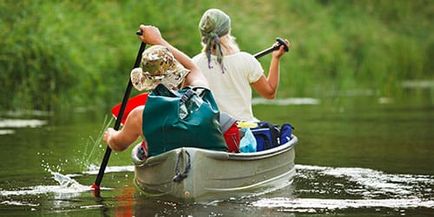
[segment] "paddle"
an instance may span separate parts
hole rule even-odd
[[[277,43],[269,48],[255,54],[254,57],[258,59],[259,58],[272,52],[279,49],[279,47],[283,45],[284,47],[285,52],[288,52],[289,49],[285,42],[282,38],[278,37],[276,39]]]
[[[99,171],[94,184],[90,187],[95,191],[96,195],[99,195],[100,186],[103,176],[104,176],[104,172],[109,160],[112,149],[108,146],[107,146],[102,163],[101,164]],[[124,115],[125,110],[132,87],[132,83],[130,79],[129,80],[129,81],[119,110],[116,116],[121,118],[117,118],[114,126],[114,130],[118,130],[120,127],[122,118]],[[135,68],[139,67],[141,61],[141,57],[144,50],[145,50],[146,44],[142,42],[139,49],[133,68]],[[126,117],[128,114],[125,115]]]
[[[112,113],[115,118],[120,119],[116,117],[121,117],[121,124],[125,124],[126,118],[131,111],[132,110],[138,106],[144,105],[146,102],[148,95],[147,93],[143,93],[129,99],[126,106],[125,110],[125,114],[124,116],[120,116],[118,115],[121,108],[122,104],[120,103],[116,105],[112,108]],[[278,37],[277,36],[276,40],[278,43],[262,51],[255,54],[254,57],[257,59],[279,49],[279,47],[283,45],[286,53],[289,49],[284,40]],[[135,34],[139,35],[142,33],[138,32]]]

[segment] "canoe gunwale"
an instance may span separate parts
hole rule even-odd
[[[221,151],[216,151],[197,148],[191,147],[184,147],[176,149],[163,153],[159,155],[150,157],[144,160],[138,158],[138,149],[140,148],[140,144],[136,145],[131,153],[131,155],[134,165],[139,167],[146,166],[151,166],[163,162],[175,153],[176,157],[181,151],[191,149],[200,150],[200,152],[205,153],[207,157],[219,160],[238,160],[242,161],[253,160],[257,160],[271,157],[280,154],[289,150],[293,148],[298,141],[298,138],[294,135],[292,135],[292,139],[285,144],[279,146],[275,148],[262,151],[258,152],[248,153],[232,153]]]
[[[273,157],[273,156],[278,155],[289,150],[293,148],[298,141],[298,138],[294,135],[291,136],[291,140],[286,143],[275,148],[270,149],[258,152],[248,153],[227,153],[228,155],[229,160],[256,160]]]

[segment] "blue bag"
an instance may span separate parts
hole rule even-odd
[[[276,147],[280,144],[280,140],[279,136],[280,134],[279,129],[277,126],[267,122],[259,122],[257,127],[251,129],[253,134],[254,135],[257,142],[257,146],[256,151],[261,151],[269,149]]]
[[[291,124],[287,123],[286,123],[282,125],[280,129],[280,144],[284,144],[291,140],[292,138],[292,132],[294,128]]]
[[[257,146],[256,150],[261,151],[273,148],[286,143],[292,139],[292,132],[294,128],[291,124],[287,123],[283,124],[279,129],[278,125],[271,124],[271,123],[262,121],[258,123],[258,127],[252,128],[252,132],[257,142]]]

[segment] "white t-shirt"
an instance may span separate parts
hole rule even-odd
[[[252,90],[249,84],[256,82],[264,73],[262,66],[254,56],[245,52],[239,52],[234,54],[225,56],[223,58],[224,74],[218,61],[216,56],[211,56],[210,69],[208,66],[208,61],[205,53],[200,53],[193,58],[193,62],[198,66],[207,79],[211,90],[214,96],[218,106],[221,112],[225,112],[231,115],[238,120],[249,121],[258,121],[253,115],[252,106]]]

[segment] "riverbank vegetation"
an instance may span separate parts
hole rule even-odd
[[[401,82],[411,80],[434,80],[434,24],[434,2],[427,0],[409,1],[405,0],[315,1],[262,1],[258,0],[222,1],[205,0],[201,1],[140,1],[136,0],[122,1],[46,1],[42,0],[22,1],[0,0],[0,110],[21,109],[49,110],[65,107],[109,106],[121,100],[140,43],[134,34],[140,22],[158,26],[167,40],[191,56],[201,51],[199,34],[197,27],[201,14],[207,9],[213,7],[222,9],[232,17],[232,32],[243,51],[254,53],[271,46],[276,36],[289,38],[294,47],[284,58],[281,67],[281,82],[278,97],[304,96],[315,97],[344,93],[350,90],[369,90],[375,95],[387,97],[403,93]],[[264,69],[268,68],[269,56],[261,59]]]

